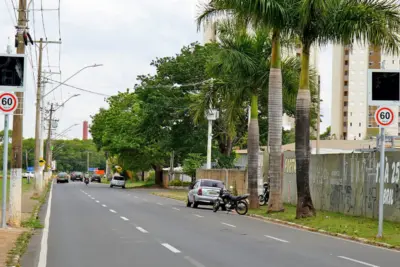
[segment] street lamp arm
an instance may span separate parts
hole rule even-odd
[[[92,68],[96,67],[103,66],[102,64],[95,64],[93,65],[92,65],[84,67],[65,80],[57,86],[51,90],[43,96],[42,95],[43,99],[45,97],[55,90],[68,81],[77,75],[84,70],[88,68]]]

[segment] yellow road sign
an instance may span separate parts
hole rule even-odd
[[[39,165],[42,166],[44,166],[46,162],[42,157],[39,161]]]

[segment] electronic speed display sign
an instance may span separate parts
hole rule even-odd
[[[0,54],[0,91],[17,92],[23,92],[25,91],[27,71],[26,59],[25,55]]]

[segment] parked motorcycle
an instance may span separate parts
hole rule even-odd
[[[220,189],[219,197],[215,201],[213,205],[213,211],[216,212],[218,211],[220,207],[224,210],[226,209],[228,212],[234,209],[239,215],[244,215],[247,213],[248,209],[248,205],[246,201],[244,200],[248,198],[249,194],[247,194],[239,196],[235,196],[230,193],[230,191],[224,189]]]
[[[267,204],[269,199],[270,188],[268,183],[264,183],[263,186],[264,190],[263,194],[259,195],[259,205],[261,205],[262,206]]]

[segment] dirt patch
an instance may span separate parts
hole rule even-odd
[[[12,228],[14,229],[0,229],[0,267],[5,267],[8,254],[8,250],[9,251],[13,248],[16,241],[20,234],[24,232],[26,230],[21,228],[16,229]]]

